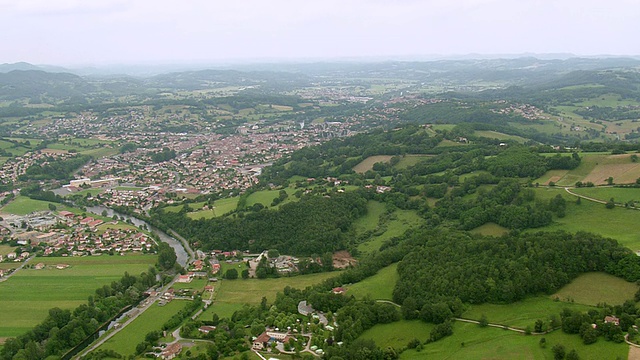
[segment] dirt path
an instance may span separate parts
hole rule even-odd
[[[639,348],[635,346],[630,346],[629,349],[628,360],[640,360],[640,348]]]

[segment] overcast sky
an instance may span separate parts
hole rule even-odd
[[[175,0],[0,0],[0,63],[24,61],[39,64],[74,65],[195,63],[289,59],[311,60],[316,59],[367,57],[398,58],[433,55],[548,53],[571,53],[579,55],[640,55],[640,0]]]

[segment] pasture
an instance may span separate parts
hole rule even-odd
[[[392,293],[399,276],[397,272],[398,263],[393,264],[381,269],[374,275],[359,282],[346,287],[346,296],[354,295],[357,298],[363,298],[368,296],[372,299],[392,300]]]
[[[394,166],[394,168],[399,169],[404,169],[413,166],[422,161],[428,158],[434,156],[432,155],[409,154],[408,154],[401,157],[399,162]]]
[[[640,214],[637,210],[628,209],[617,207],[613,209],[606,209],[605,205],[582,199],[580,205],[576,204],[576,197],[567,193],[561,188],[539,188],[534,190],[536,194],[536,199],[548,199],[560,193],[567,202],[566,215],[564,218],[555,218],[551,224],[542,228],[525,230],[527,232],[562,230],[571,232],[584,231],[591,232],[615,239],[623,245],[633,250],[640,250],[640,222],[638,221]],[[604,223],[599,219],[607,219]]]
[[[49,204],[53,204],[59,210],[71,210],[63,205],[49,202],[45,201],[35,200],[29,198],[25,196],[17,196],[16,198],[6,205],[0,209],[3,213],[6,213],[20,215],[26,215],[36,211],[49,211]]]
[[[41,270],[29,269],[20,270],[5,282],[0,283],[0,314],[18,314],[14,316],[4,316],[0,325],[0,337],[8,337],[20,335],[45,319],[50,308],[57,307],[68,309],[72,309],[86,302],[89,295],[93,294],[97,288],[119,279],[127,272],[131,274],[138,274],[146,271],[156,263],[156,255],[109,256],[103,255],[94,257],[74,257],[36,258],[32,260],[30,264],[44,263],[47,267]],[[66,264],[70,265],[67,269],[59,270],[55,268],[55,264]]]
[[[596,343],[587,346],[583,345],[581,338],[577,335],[570,335],[557,331],[541,336],[527,336],[498,328],[487,327],[481,328],[475,324],[455,322],[453,328],[453,335],[427,345],[419,352],[415,350],[407,350],[400,355],[400,360],[441,359],[553,359],[552,347],[557,344],[563,344],[568,352],[575,348],[582,360],[621,359],[627,359],[628,345],[604,341],[601,337]],[[546,340],[547,344],[545,348],[540,347],[539,342],[543,336]]]
[[[380,223],[377,229],[369,240],[358,245],[358,251],[362,253],[368,253],[374,251],[378,251],[381,245],[386,241],[394,237],[401,236],[409,228],[419,226],[423,219],[413,210],[397,210],[389,216],[389,218]]]
[[[355,220],[353,224],[355,230],[357,234],[361,234],[367,231],[372,231],[377,227],[380,215],[384,213],[385,209],[385,205],[377,201],[372,200],[367,202],[367,213],[366,215]]]
[[[486,223],[470,231],[471,233],[484,235],[491,236],[500,236],[505,234],[509,232],[509,230],[497,224],[490,222],[491,223]]]
[[[625,188],[603,187],[593,187],[589,188],[576,188],[571,190],[572,192],[596,199],[607,201],[612,198],[618,203],[624,204],[630,201],[640,202],[640,188]]]
[[[636,179],[640,177],[640,163],[632,163],[630,156],[633,154],[624,154],[616,155],[597,153],[581,153],[582,160],[580,165],[576,169],[570,170],[552,170],[533,182],[535,183],[546,184],[551,180],[560,186],[573,186],[577,181],[588,182],[592,182],[597,185],[607,184],[607,178],[611,176],[616,184],[624,184],[635,183]]]
[[[246,202],[247,207],[250,207],[257,203],[260,203],[266,207],[270,207],[273,200],[279,196],[279,190],[260,190],[262,191],[257,191],[249,195]],[[293,197],[294,192],[295,194],[296,189],[289,187],[284,189],[289,196],[288,198],[274,207],[275,208],[281,205],[295,200],[295,197]]]
[[[157,330],[161,330],[163,324],[186,305],[186,301],[182,300],[174,300],[162,306],[155,303],[131,323],[118,333],[102,345],[97,349],[113,350],[123,355],[131,355],[135,354],[136,345],[144,340],[147,333]]]
[[[216,200],[213,204],[213,208],[206,210],[202,210],[191,212],[186,215],[193,220],[202,218],[209,219],[215,217],[224,215],[236,209],[239,198],[237,197],[231,197],[233,198],[228,198]],[[202,208],[202,206],[199,207]]]
[[[487,130],[476,130],[474,134],[477,136],[488,138],[502,140],[506,140],[504,141],[510,140],[515,141],[522,144],[528,141],[528,139],[523,138],[519,136],[507,134],[495,131]]]
[[[388,155],[374,155],[376,156],[371,156],[361,161],[360,163],[353,167],[353,170],[358,173],[364,173],[368,171],[368,170],[372,170],[374,164],[380,162],[384,163],[389,162],[392,156]]]
[[[634,295],[639,289],[638,285],[605,273],[596,272],[583,274],[578,277],[550,297],[555,298],[562,300],[570,299],[576,303],[594,306],[601,303],[606,303],[612,305],[621,305],[627,300],[634,299]]]
[[[467,319],[478,320],[485,315],[489,323],[493,323],[523,329],[529,326],[533,329],[536,320],[540,319],[544,321],[548,320],[551,315],[559,315],[565,307],[575,311],[587,311],[594,308],[594,307],[563,301],[554,301],[551,297],[543,296],[537,296],[524,299],[524,300],[509,304],[489,304],[469,305],[469,309],[463,313],[462,317]]]
[[[391,347],[398,349],[406,346],[408,342],[416,338],[423,341],[428,338],[435,325],[418,320],[402,320],[396,322],[385,324],[379,324],[367,330],[358,337],[358,339],[370,339],[375,341],[378,346],[384,349]]]

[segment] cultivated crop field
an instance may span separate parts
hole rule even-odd
[[[597,185],[602,185],[607,184],[607,179],[611,176],[616,184],[624,184],[635,183],[636,179],[640,177],[640,163],[635,163],[631,161],[631,154],[624,154],[616,155],[597,153],[579,153],[582,159],[581,163],[576,169],[570,170],[552,170],[533,182],[535,183],[546,184],[551,180],[560,186],[573,186],[577,181],[588,182],[592,182]]]
[[[0,314],[3,314],[0,323],[0,337],[10,337],[19,335],[28,330],[46,318],[49,309],[56,307],[67,309],[72,309],[81,304],[86,303],[88,296],[93,294],[97,288],[108,284],[122,277],[124,273],[137,274],[147,271],[149,267],[154,266],[156,259],[155,255],[109,256],[104,255],[99,257],[58,258],[36,258],[31,260],[30,265],[34,265],[41,262],[48,266],[43,270],[23,269],[19,271],[5,282],[0,283]],[[66,264],[70,265],[67,269],[61,270],[55,269],[55,264]]]

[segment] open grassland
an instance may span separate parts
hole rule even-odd
[[[103,193],[106,189],[96,188],[90,188],[92,189],[87,189],[75,192],[69,192],[64,195],[65,197],[67,196],[78,195],[84,197],[88,196],[86,195],[93,196]]]
[[[404,347],[412,340],[417,338],[423,341],[428,338],[435,325],[416,320],[409,321],[405,320],[399,321],[387,324],[379,324],[367,330],[359,336],[359,339],[370,339],[375,341],[378,346],[384,349],[391,347],[398,349]]]
[[[0,325],[0,337],[11,336],[16,336],[25,332],[46,318],[49,309],[56,307],[71,309],[86,302],[89,295],[92,295],[97,288],[119,279],[127,272],[131,274],[140,274],[156,263],[156,255],[108,256],[104,255],[95,257],[39,258],[31,260],[31,264],[44,263],[47,267],[41,270],[29,269],[20,270],[5,282],[0,283],[0,314],[20,314],[16,316],[3,316]],[[69,264],[69,268],[62,270],[55,269],[55,264]]]
[[[248,208],[259,202],[266,207],[270,207],[273,200],[279,196],[279,190],[263,190],[252,193],[248,196],[246,204]],[[296,192],[296,189],[288,187],[284,189],[289,196],[288,198],[273,208],[276,208],[285,203],[298,200],[292,195]]]
[[[427,158],[434,156],[432,155],[409,154],[408,154],[401,157],[399,162],[393,167],[396,169],[405,169],[418,163],[426,159]]]
[[[374,155],[376,156],[371,156],[361,161],[360,163],[353,167],[353,170],[358,173],[364,173],[372,169],[374,164],[380,162],[384,163],[389,162],[392,156],[386,155]]]
[[[435,147],[445,147],[462,146],[466,146],[467,144],[454,141],[446,139],[444,139]]]
[[[576,204],[576,197],[568,194],[563,189],[557,188],[539,188],[535,189],[536,195],[536,199],[548,199],[560,193],[567,201],[566,216],[563,218],[554,218],[553,224],[537,229],[530,229],[525,231],[532,232],[543,230],[563,230],[571,232],[584,231],[591,232],[615,239],[623,245],[633,250],[640,250],[640,214],[637,210],[627,209],[619,207],[612,209],[606,209],[605,205],[582,199],[580,205]]]
[[[562,179],[569,173],[569,170],[551,170],[549,171],[548,171],[543,175],[539,178],[533,181],[534,184],[547,185],[551,182],[556,183],[556,184]]]
[[[212,209],[195,211],[187,214],[188,217],[192,219],[198,219],[202,218],[209,219],[215,217],[224,215],[236,209],[239,198],[237,197],[233,197],[217,200],[215,201]],[[202,206],[199,207],[202,208]]]
[[[554,294],[553,298],[557,297],[561,300],[571,299],[577,303],[595,306],[601,303],[606,303],[612,305],[620,305],[626,301],[634,298],[634,294],[638,291],[638,285],[605,273],[587,273],[580,276]]]
[[[454,334],[438,341],[424,346],[424,349],[419,352],[415,350],[407,350],[400,355],[400,360],[443,359],[502,359],[506,360],[517,359],[553,359],[552,347],[557,344],[563,344],[567,351],[576,350],[581,360],[626,359],[628,352],[628,345],[604,341],[601,337],[595,344],[584,346],[581,339],[578,335],[570,335],[557,331],[541,336],[528,336],[505,330],[491,327],[481,328],[475,324],[467,324],[456,322],[453,327]],[[547,344],[545,348],[540,347],[539,342],[541,337],[546,339]]]
[[[640,188],[625,188],[603,187],[593,187],[591,188],[576,188],[571,190],[572,192],[592,198],[607,201],[612,198],[613,198],[616,203],[626,203],[630,201],[640,202]]]
[[[561,301],[555,301],[551,298],[546,296],[539,296],[529,298],[510,304],[490,304],[470,305],[469,309],[461,317],[479,321],[483,314],[487,319],[489,323],[493,323],[523,329],[530,325],[532,330],[537,319],[547,321],[551,315],[559,316],[563,309],[566,308],[576,311],[587,311],[595,307]]]
[[[419,226],[422,220],[415,210],[396,210],[387,221],[380,225],[380,228],[369,241],[358,244],[358,252],[367,253],[374,251],[378,251],[380,247],[385,241],[397,236],[401,236],[407,229]]]
[[[261,279],[249,279],[223,280],[217,283],[215,302],[231,304],[259,304],[263,296],[271,303],[275,300],[276,293],[283,291],[285,287],[289,286],[294,288],[303,289],[308,286],[320,283],[325,280],[331,277],[337,276],[337,272],[330,272],[314,274],[277,278]]]
[[[185,306],[186,301],[180,300],[174,300],[162,306],[155,304],[153,305],[143,313],[139,317],[102,345],[97,349],[113,350],[123,355],[131,355],[135,354],[136,345],[144,340],[147,333],[153,331],[162,329],[162,325]]]
[[[379,270],[376,274],[359,282],[346,287],[347,295],[352,295],[359,299],[368,296],[372,299],[392,300],[393,289],[399,277],[397,270],[398,262]]]
[[[620,95],[616,94],[607,94],[600,96],[585,100],[581,102],[575,103],[575,105],[583,107],[599,106],[600,107],[613,107],[633,105],[640,105],[637,101],[630,99],[623,99]]]
[[[470,231],[471,233],[492,236],[500,236],[505,234],[509,232],[509,230],[497,224],[491,222],[482,225]]]
[[[370,200],[367,204],[367,214],[364,216],[357,219],[353,224],[355,230],[357,234],[361,234],[367,231],[374,230],[378,225],[379,217],[384,213],[385,209],[385,205],[377,201]]]
[[[529,140],[519,136],[511,135],[495,131],[485,130],[476,130],[475,133],[476,136],[501,140],[510,140],[515,141],[519,143],[524,143]]]
[[[56,206],[57,210],[72,210],[61,204],[51,203],[46,201],[34,200],[29,198],[25,196],[17,196],[15,199],[1,209],[2,213],[6,213],[20,215],[24,215],[29,214],[35,211],[49,211],[49,204]]]

